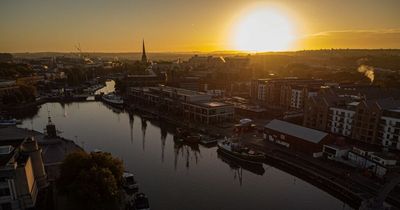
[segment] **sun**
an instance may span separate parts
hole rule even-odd
[[[234,47],[236,50],[250,52],[280,51],[288,50],[295,38],[293,27],[291,23],[286,16],[277,9],[273,8],[255,8],[243,16],[239,21],[235,27],[233,32],[233,36]]]

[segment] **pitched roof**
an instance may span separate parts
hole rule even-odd
[[[284,121],[283,121],[275,119],[271,121],[264,127],[266,128],[280,132],[292,136],[314,143],[318,143],[326,137],[329,134],[324,132],[313,129],[308,128],[298,125]]]

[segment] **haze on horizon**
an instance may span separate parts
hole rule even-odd
[[[264,51],[294,50],[332,48],[400,48],[400,0],[349,0],[309,0],[257,1],[245,0],[195,1],[173,0],[169,1],[155,0],[120,0],[116,1],[100,0],[44,0],[40,1],[18,0],[1,0],[0,5],[0,52],[76,52],[75,46],[80,43],[82,50],[88,52],[136,52],[141,50],[141,39],[145,38],[147,51],[158,52],[223,51],[227,50]],[[268,23],[271,27],[263,28],[260,24]]]

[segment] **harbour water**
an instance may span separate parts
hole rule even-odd
[[[100,102],[83,102],[70,104],[50,103],[42,105],[35,114],[24,118],[21,127],[42,131],[47,122],[48,113],[50,113],[53,121],[62,133],[60,135],[74,141],[88,151],[98,149],[109,152],[123,160],[127,170],[133,172],[140,184],[140,189],[148,195],[152,209],[160,210],[175,209],[272,209],[323,209],[327,210],[346,209],[352,209],[348,205],[326,192],[286,172],[265,164],[260,168],[253,168],[243,167],[232,161],[219,156],[215,147],[211,148],[196,146],[176,145],[173,140],[173,126],[155,121],[146,121],[141,119],[139,115],[131,114],[108,106]]]

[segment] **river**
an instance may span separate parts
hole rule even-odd
[[[114,109],[100,102],[82,102],[69,104],[49,103],[42,105],[34,115],[24,118],[21,127],[42,131],[47,123],[47,119],[49,112],[58,130],[62,131],[61,136],[73,140],[87,151],[98,149],[109,152],[122,159],[127,170],[133,172],[140,185],[140,190],[148,195],[152,209],[158,210],[179,209],[272,209],[323,209],[327,210],[346,209],[353,209],[346,204],[324,191],[286,172],[265,164],[260,168],[244,168],[219,156],[216,148],[181,146],[175,145],[173,139],[173,126],[156,122],[144,121],[137,115]]]

